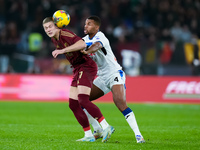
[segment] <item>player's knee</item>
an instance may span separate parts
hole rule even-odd
[[[74,99],[69,98],[69,107],[72,111],[76,110],[79,106],[79,102],[76,100],[72,100]]]
[[[118,97],[116,97],[113,99],[115,104],[120,111],[122,111],[127,108],[128,108],[127,103],[126,105],[126,100],[122,98]]]
[[[126,104],[126,101],[123,97],[119,96],[113,96],[113,99],[115,103]]]
[[[86,107],[89,101],[90,103],[89,99],[89,95],[83,94],[79,94],[78,97],[78,101],[81,106],[85,108],[85,105]]]

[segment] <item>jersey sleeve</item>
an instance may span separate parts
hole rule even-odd
[[[74,43],[75,43],[80,40],[81,40],[83,39],[78,36],[76,34],[75,37],[72,39]]]
[[[102,47],[106,47],[104,46],[110,43],[109,42],[105,35],[102,33],[98,33],[96,37],[96,42],[97,42],[101,43]]]
[[[82,38],[81,38],[74,33],[68,30],[62,30],[61,33],[62,38],[63,38],[67,41],[69,41],[67,42],[71,45],[75,43],[80,40],[82,40]]]

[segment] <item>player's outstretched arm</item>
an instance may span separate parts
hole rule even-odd
[[[96,42],[94,43],[87,49],[86,49],[80,51],[84,54],[94,53],[100,49],[102,48],[102,44],[100,42]]]
[[[57,49],[52,52],[53,57],[55,58],[60,54],[64,54],[68,52],[71,52],[78,51],[85,48],[86,47],[86,43],[82,40],[80,40],[78,41],[72,45],[60,50]]]

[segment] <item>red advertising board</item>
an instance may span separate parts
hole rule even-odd
[[[50,100],[48,101],[55,100],[68,100],[69,96],[69,89],[71,81],[72,80],[70,76],[66,76],[40,75],[22,75],[13,74],[9,75],[0,75],[0,99],[3,100]]]
[[[141,103],[146,102],[173,103],[200,103],[200,78],[198,77],[186,77],[174,76],[170,77],[162,76],[163,77],[155,76],[140,76],[138,77],[127,77],[126,81],[126,85],[127,89],[126,92],[126,96],[127,102],[137,102]],[[112,99],[112,96],[109,92],[109,94],[104,96],[99,100],[108,100]]]
[[[127,86],[126,94],[127,102],[137,102],[141,103],[145,102],[178,103],[200,103],[200,77],[184,77],[176,76],[168,77],[164,76],[160,77],[156,76],[140,76],[138,77],[127,77],[126,82],[126,88]],[[46,101],[68,101],[69,95],[69,91],[70,85],[72,78],[71,76],[61,75],[30,75],[10,74],[6,75],[0,74],[0,100],[33,100],[37,101],[41,100]],[[108,94],[97,100],[97,102],[112,102],[112,94],[108,92]]]

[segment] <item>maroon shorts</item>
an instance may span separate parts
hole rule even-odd
[[[78,87],[76,86],[80,85],[86,86],[92,88],[93,81],[97,73],[97,66],[95,62],[91,59],[90,61],[90,59],[84,63],[80,65],[75,68],[74,67],[73,74],[73,79],[71,85],[71,86]]]

